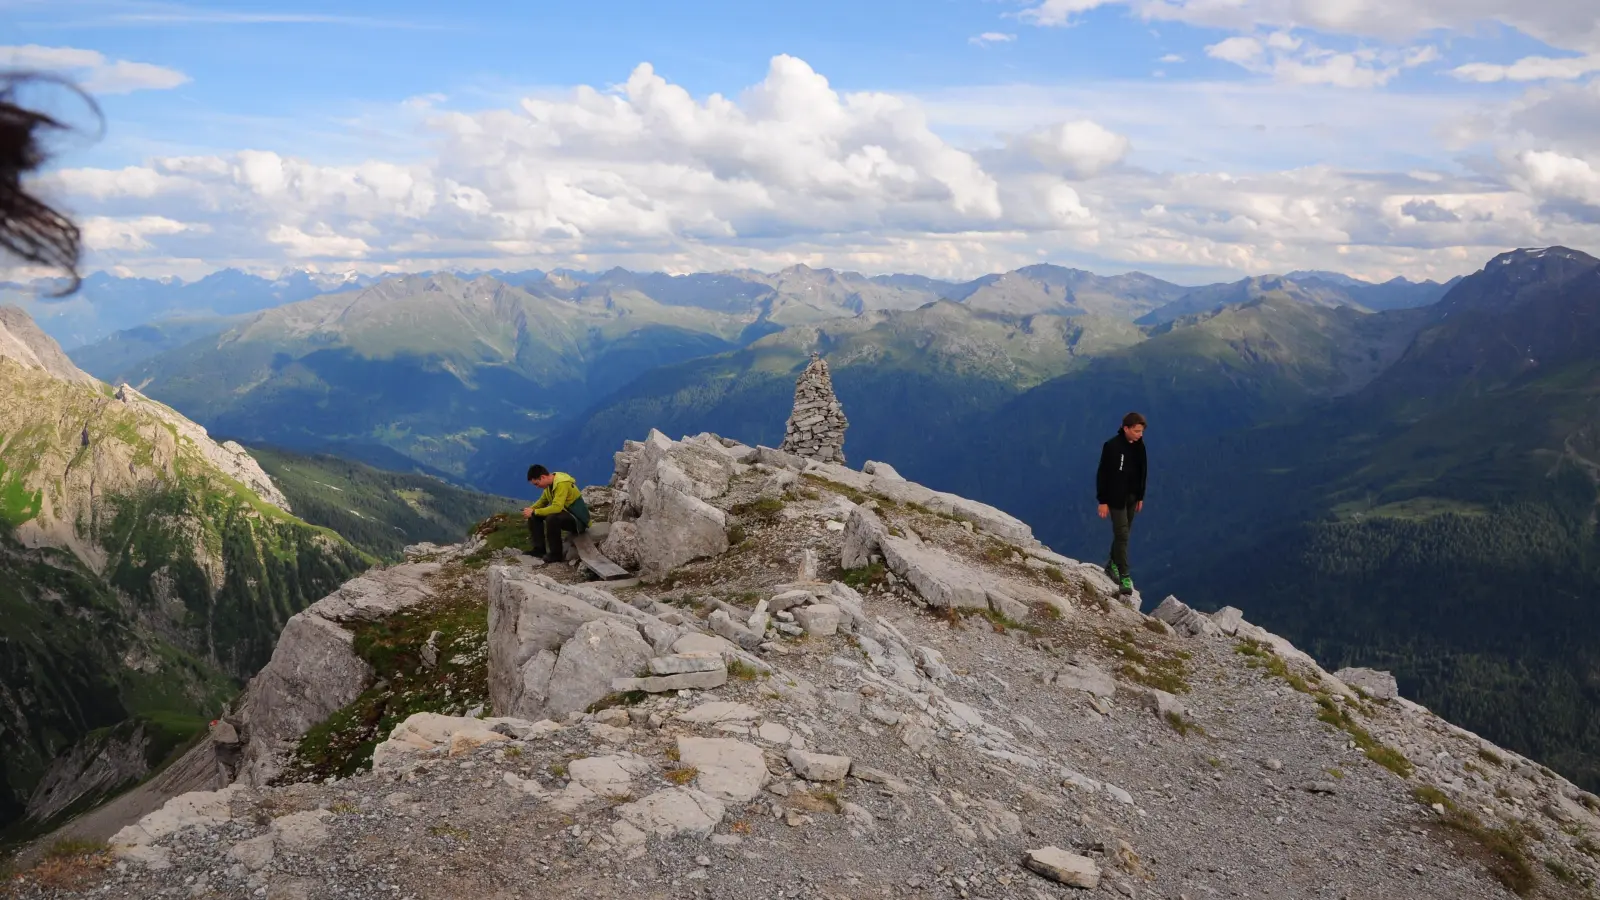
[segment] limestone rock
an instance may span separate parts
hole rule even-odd
[[[1359,689],[1375,699],[1382,700],[1393,700],[1399,697],[1397,682],[1392,673],[1367,668],[1352,667],[1341,669],[1333,676],[1350,687]]]
[[[639,529],[635,522],[626,521],[613,522],[610,529],[599,547],[601,554],[625,569],[636,570],[640,567]]]
[[[324,821],[332,816],[328,810],[318,810],[296,813],[274,819],[271,825],[271,834],[277,848],[290,853],[305,853],[326,843],[330,836]]]
[[[698,790],[678,787],[659,791],[634,802],[618,807],[616,811],[624,823],[643,835],[669,839],[684,836],[704,838],[710,835],[725,814],[725,807],[720,801]],[[624,838],[624,844],[633,842]]]
[[[1217,636],[1222,630],[1208,617],[1189,607],[1174,596],[1167,596],[1151,615],[1155,618],[1166,623],[1182,636]]]
[[[882,542],[883,555],[893,573],[909,582],[929,605],[938,608],[988,608],[988,595],[981,575],[939,550],[918,546],[903,538],[885,537]]]
[[[1028,851],[1024,860],[1027,868],[1051,880],[1070,887],[1092,890],[1098,887],[1100,879],[1100,869],[1092,859],[1051,846],[1042,848]]]
[[[727,670],[723,666],[714,670],[687,672],[668,675],[631,678],[616,678],[610,683],[613,692],[623,692],[639,690],[651,693],[658,693],[681,690],[708,690],[723,686],[727,681]]]
[[[1068,664],[1055,674],[1054,683],[1066,689],[1083,691],[1098,697],[1112,697],[1117,693],[1118,683],[1112,675],[1097,667],[1089,664],[1081,665]]]
[[[721,652],[713,651],[698,651],[655,657],[649,661],[650,674],[661,676],[688,673],[697,673],[712,672],[726,669]]]
[[[809,752],[791,747],[786,757],[798,776],[810,781],[826,782],[840,780],[846,777],[850,772],[852,761],[849,757]]]
[[[828,636],[837,633],[842,613],[836,605],[820,604],[800,608],[795,611],[795,616],[799,624],[807,633],[817,636]]]
[[[834,393],[828,363],[813,351],[810,362],[797,380],[793,410],[787,424],[782,450],[800,457],[830,463],[844,464],[845,458],[842,449],[848,422]]]
[[[763,640],[763,636],[736,622],[723,610],[717,610],[710,615],[707,622],[714,632],[748,651],[755,650]]]
[[[680,764],[697,769],[696,786],[705,794],[723,801],[741,803],[755,799],[770,778],[761,748],[737,740],[680,736],[677,740]]]
[[[1210,619],[1219,629],[1222,633],[1231,636],[1237,634],[1244,621],[1242,611],[1235,607],[1229,606],[1218,610],[1210,615]]]
[[[655,577],[693,560],[726,552],[728,547],[726,514],[694,495],[687,477],[669,461],[659,463],[657,479],[645,482],[641,487],[641,513],[637,521],[639,566],[641,575]]]
[[[614,679],[629,677],[646,669],[653,652],[632,625],[612,618],[588,622],[579,627],[573,638],[563,645],[551,673],[537,715],[528,718],[557,717],[583,710],[612,692]]]
[[[582,600],[557,592],[528,572],[512,567],[491,567],[489,575],[488,645],[489,707],[498,715],[534,720],[560,714],[546,711],[548,694],[561,648],[587,623],[609,619],[633,630],[619,615],[604,611]],[[609,686],[611,677],[637,675],[651,654],[647,653],[636,668],[607,677],[602,684]],[[595,696],[577,709],[600,698]]]
[[[905,480],[890,464],[877,461],[869,461],[863,465],[863,473],[891,480]]]
[[[872,556],[880,551],[881,543],[888,535],[886,527],[875,513],[861,506],[855,506],[846,519],[841,556],[841,566],[847,570],[863,568],[870,564]]]

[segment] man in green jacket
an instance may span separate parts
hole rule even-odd
[[[579,534],[587,530],[590,523],[590,512],[573,477],[563,472],[552,473],[540,465],[532,465],[528,471],[528,482],[543,491],[537,502],[522,511],[527,520],[532,548],[528,554],[542,558],[546,564],[563,561],[563,532]]]

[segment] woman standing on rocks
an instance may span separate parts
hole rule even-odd
[[[1145,417],[1134,411],[1124,416],[1119,433],[1104,444],[1097,474],[1098,517],[1112,519],[1113,537],[1106,573],[1119,585],[1122,596],[1132,595],[1134,589],[1128,557],[1128,547],[1133,519],[1142,509],[1146,489],[1147,467],[1146,449],[1142,439],[1147,424]]]

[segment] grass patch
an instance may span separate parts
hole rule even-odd
[[[1520,826],[1498,827],[1487,826],[1471,812],[1460,808],[1441,791],[1429,785],[1420,785],[1412,790],[1412,796],[1420,803],[1431,808],[1437,806],[1446,810],[1439,822],[1444,827],[1469,839],[1472,845],[1471,854],[1482,860],[1496,880],[1519,896],[1527,896],[1537,885],[1537,878],[1526,848],[1527,836]]]
[[[472,534],[483,539],[485,543],[481,548],[465,558],[464,563],[471,568],[482,568],[498,550],[511,548],[526,552],[532,549],[531,539],[526,522],[519,512],[499,513],[484,520],[472,529]]]
[[[1544,859],[1543,864],[1546,869],[1558,882],[1570,886],[1584,886],[1584,880],[1570,867],[1558,860],[1550,859]]]
[[[487,705],[487,599],[467,573],[454,577],[447,574],[435,581],[436,599],[378,621],[355,624],[354,652],[374,669],[377,681],[354,701],[305,733],[279,782],[319,780],[334,776],[344,778],[370,767],[372,750],[409,716],[420,711],[463,716],[470,708]],[[436,666],[430,669],[423,665],[422,650],[435,630]]]
[[[801,477],[811,483],[845,497],[857,505],[862,505],[874,498],[870,495],[847,485],[842,484],[812,473],[804,473]]]
[[[735,522],[727,530],[727,538],[728,542],[731,547],[737,547],[743,544],[747,538],[747,533],[743,524]]]
[[[1482,760],[1499,767],[1504,767],[1504,761],[1502,757],[1487,748],[1480,748],[1478,751],[1478,757]]]
[[[568,768],[567,764],[563,762],[554,763],[549,766],[549,770],[552,775],[558,778],[566,778],[568,775]]]
[[[651,696],[648,692],[641,690],[633,690],[624,692],[614,692],[590,705],[586,711],[591,714],[599,712],[605,709],[620,707],[630,707],[638,705]]]
[[[1165,635],[1169,633],[1169,630],[1165,623],[1160,620],[1152,618],[1145,618],[1141,624],[1143,628],[1156,634]]]
[[[841,581],[848,586],[859,591],[863,589],[887,583],[887,570],[883,564],[874,562],[864,567],[844,570]]]
[[[768,673],[740,659],[736,659],[726,665],[728,677],[744,681],[753,681],[759,678],[770,677]]]
[[[687,784],[699,775],[696,767],[679,767],[666,770],[663,776],[669,781],[676,785],[682,786]]]
[[[1067,579],[1064,573],[1057,566],[1049,566],[1042,571],[1046,578],[1051,581],[1057,583],[1065,583]]]
[[[470,832],[460,827],[448,824],[436,824],[428,828],[428,834],[437,837],[447,837],[464,842],[470,838]]]
[[[1038,634],[1041,630],[1035,626],[1013,620],[1001,613],[990,608],[963,608],[959,610],[952,609],[948,611],[952,614],[967,617],[980,617],[985,619],[989,622],[996,633],[1005,633],[1010,630],[1015,630],[1030,634]]]
[[[83,888],[92,880],[111,867],[113,862],[108,845],[102,841],[69,838],[57,841],[48,848],[40,862],[22,876],[36,886],[53,890],[75,890]]]
[[[1346,773],[1342,770],[1338,768],[1331,768],[1326,771],[1331,777],[1337,780],[1342,780],[1346,777]]]
[[[1351,717],[1347,710],[1341,707],[1325,694],[1317,694],[1317,702],[1319,709],[1317,719],[1346,732],[1369,759],[1403,778],[1409,778],[1414,771],[1414,767],[1406,757],[1397,750],[1381,743],[1374,738]]]
[[[1177,733],[1181,736],[1186,737],[1192,732],[1205,736],[1205,730],[1197,723],[1191,722],[1176,712],[1170,711],[1163,716],[1164,721]]]
[[[681,758],[679,750],[676,744],[672,744],[665,749],[664,754],[667,759],[675,763],[679,762]]]
[[[1187,654],[1169,655],[1159,652],[1160,647],[1138,644],[1138,637],[1132,630],[1124,629],[1116,635],[1102,637],[1102,643],[1125,660],[1117,671],[1127,680],[1176,695],[1190,692],[1189,673],[1185,661]]]
[[[1287,663],[1267,646],[1252,639],[1246,639],[1235,645],[1235,652],[1247,657],[1246,665],[1251,668],[1261,669],[1270,675],[1284,681],[1297,691],[1308,694],[1316,693],[1315,689],[1301,676],[1289,668]]]
[[[785,503],[781,498],[763,497],[753,501],[734,507],[733,512],[739,516],[767,520],[775,517],[785,508]]]

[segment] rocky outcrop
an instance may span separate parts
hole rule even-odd
[[[439,570],[442,561],[407,563],[387,569],[370,571],[289,619],[269,662],[249,684],[236,712],[244,738],[236,777],[245,784],[264,785],[280,774],[285,757],[309,729],[349,704],[373,682],[372,668],[353,651],[354,636],[348,626],[389,616],[434,596],[428,578]]]
[[[810,361],[797,380],[793,410],[787,423],[782,450],[802,458],[828,463],[845,463],[843,447],[848,422],[834,393],[828,363],[817,353],[813,353]]]
[[[41,369],[54,379],[93,386],[99,382],[76,366],[53,338],[49,337],[23,309],[13,305],[0,305],[0,358],[12,359],[24,367]]]
[[[238,481],[257,495],[261,500],[286,512],[293,512],[288,502],[276,485],[244,447],[233,441],[218,443],[210,437],[206,429],[166,406],[143,395],[128,384],[123,384],[116,391],[114,398],[126,406],[144,413],[169,425],[205,462],[233,480]]]

